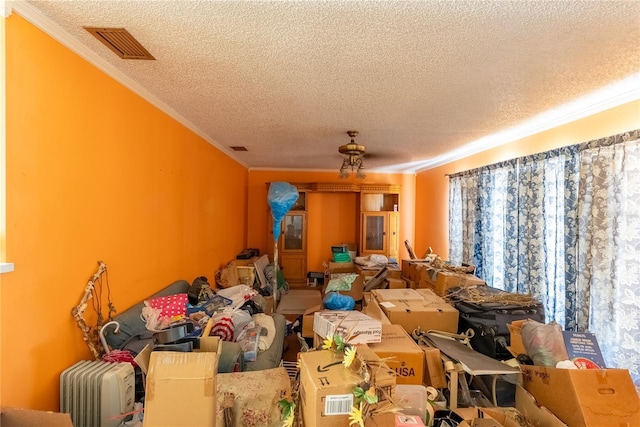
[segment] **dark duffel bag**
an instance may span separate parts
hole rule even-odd
[[[458,333],[465,333],[469,328],[473,330],[475,335],[470,340],[473,349],[490,357],[500,360],[505,360],[515,357],[506,349],[510,344],[510,334],[507,324],[517,320],[530,319],[545,323],[544,307],[540,301],[530,296],[506,292],[486,285],[463,288],[455,288],[450,290],[448,298],[459,312],[459,322]]]

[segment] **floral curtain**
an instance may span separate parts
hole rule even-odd
[[[450,259],[452,263],[468,262],[477,266],[476,273],[491,286],[512,292],[531,293],[544,303],[547,322],[555,320],[567,330],[595,332],[608,367],[628,368],[635,383],[640,390],[640,241],[640,129],[632,132],[546,152],[450,176]]]
[[[502,287],[504,283],[504,277],[510,267],[508,259],[513,257],[509,247],[513,241],[514,231],[510,219],[516,201],[513,197],[513,190],[516,180],[516,162],[512,161],[481,170],[479,174],[478,209],[475,224],[474,247],[474,255],[472,264],[476,265],[476,274],[492,285],[501,284],[497,287]]]
[[[449,219],[450,252],[449,259],[456,265],[461,265],[462,263],[473,264],[473,245],[466,245],[465,242],[474,242],[474,228],[477,208],[478,192],[478,175],[460,175],[451,178],[449,185]]]
[[[530,293],[543,301],[547,321],[554,320],[565,327],[571,324],[575,309],[575,254],[577,227],[577,195],[579,175],[578,146],[576,145],[525,157],[519,162],[517,196],[517,235],[513,241],[512,252],[517,253],[517,260],[512,260],[510,273],[503,289],[511,292]]]
[[[501,283],[503,276],[505,251],[508,247],[503,239],[496,240],[493,236],[512,233],[509,221],[505,220],[504,213],[514,201],[512,195],[508,194],[514,183],[515,160],[483,169],[450,177],[449,197],[450,195],[449,219],[450,250],[449,259],[454,264],[471,264],[476,266],[476,274],[490,284]]]
[[[637,131],[630,134],[616,136],[582,146],[579,197],[578,280],[578,300],[582,307],[577,320],[577,330],[589,330],[596,335],[607,366],[629,369],[636,387],[640,386],[640,135]]]
[[[543,301],[547,319],[565,325],[566,306],[572,307],[575,284],[575,265],[568,269],[565,264],[575,259],[576,214],[577,216],[576,197],[578,177],[577,145],[501,163],[450,177],[450,261],[455,264],[463,262],[476,265],[476,274],[491,286],[511,292],[530,293]]]

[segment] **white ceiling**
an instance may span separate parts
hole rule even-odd
[[[550,122],[532,118],[626,78],[635,88],[640,94],[640,1],[247,1],[95,1],[40,1],[14,2],[12,10],[35,23],[147,98],[250,168],[338,169],[341,161],[338,146],[348,143],[347,129],[361,132],[355,141],[367,147],[366,167],[411,170],[439,162],[455,149],[478,150],[479,145],[503,143],[500,137],[485,138],[518,125],[521,133],[531,129],[522,127],[538,120],[538,127]],[[123,60],[85,31],[82,26],[124,27],[156,57],[155,61]],[[245,146],[249,152],[231,152],[228,146]]]

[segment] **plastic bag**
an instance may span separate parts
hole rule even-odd
[[[548,324],[544,324],[533,320],[529,320],[523,323],[521,331],[523,343],[527,353],[533,361],[534,365],[555,367],[559,361],[567,360],[568,356],[563,337],[561,326],[554,321]]]
[[[358,276],[357,274],[346,274],[346,275],[330,280],[325,291],[325,293],[337,291],[347,291],[351,290],[353,282],[355,281]]]
[[[232,301],[231,308],[236,308],[240,307],[248,300],[254,297],[258,293],[247,285],[237,285],[235,286],[218,290],[217,294]]]
[[[323,302],[325,308],[331,310],[353,310],[355,306],[355,302],[353,298],[349,296],[340,294],[336,292],[328,292],[325,296]]]
[[[389,263],[389,261],[387,257],[383,255],[375,254],[373,254],[369,256],[370,261],[373,263],[380,265],[385,265]]]
[[[273,233],[274,241],[277,241],[280,235],[281,229],[281,221],[297,200],[299,196],[297,188],[289,183],[283,182],[271,182],[268,193],[268,203],[271,209],[271,213],[274,220],[273,229]]]
[[[127,421],[123,421],[118,427],[143,427],[143,404],[139,402],[134,402],[134,409],[132,412],[133,414],[131,419]]]
[[[237,341],[238,338],[247,327],[252,327],[254,326],[249,324],[252,322],[251,314],[244,310],[237,310],[233,312],[232,318],[234,325],[234,333]]]
[[[259,348],[259,341],[262,327],[258,326],[254,326],[254,327],[243,330],[237,340],[243,351],[244,362],[251,362],[256,361]]]

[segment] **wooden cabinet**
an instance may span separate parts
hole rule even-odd
[[[354,213],[338,220],[351,222],[357,231],[358,255],[365,256],[376,254],[398,259],[400,254],[399,217],[400,206],[399,202],[400,186],[388,184],[359,184],[338,182],[328,183],[313,183],[292,183],[298,188],[299,196],[297,201],[282,221],[280,235],[277,242],[279,264],[287,281],[293,286],[306,284],[308,260],[308,215],[312,218],[312,226],[317,228],[319,213],[317,209],[310,211],[307,205],[307,195],[311,192],[333,193],[338,192],[358,194]],[[270,211],[268,210],[269,223],[267,252],[272,260],[274,253],[273,222]],[[316,265],[318,260],[312,260],[310,264]],[[314,247],[312,252],[321,253]],[[312,244],[318,245],[316,237]],[[314,228],[313,233],[319,232]]]
[[[379,192],[375,193],[363,192],[360,198],[360,208],[361,212],[360,225],[360,243],[359,250],[360,256],[365,256],[377,254],[398,259],[399,254],[399,194],[394,192],[385,193]]]

